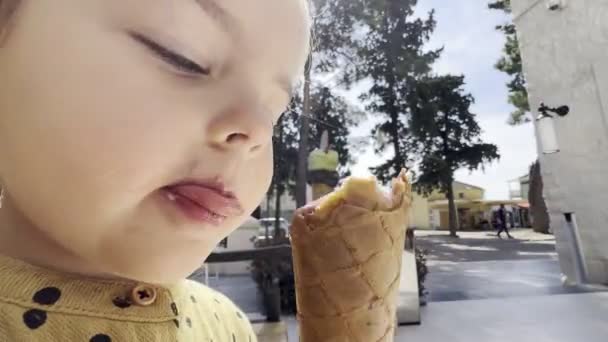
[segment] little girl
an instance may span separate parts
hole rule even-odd
[[[92,341],[148,341],[247,342],[257,340],[245,316],[229,299],[210,289],[184,279],[204,261],[216,244],[242,223],[263,198],[271,179],[272,161],[271,140],[273,125],[290,100],[292,82],[301,74],[308,47],[309,20],[305,0],[0,0],[0,200],[0,341]]]

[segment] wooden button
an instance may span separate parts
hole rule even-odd
[[[155,301],[157,297],[157,292],[155,288],[151,286],[147,285],[139,285],[132,289],[131,297],[134,303],[141,306],[148,306],[152,305]]]

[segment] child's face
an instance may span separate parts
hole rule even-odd
[[[14,210],[10,214],[48,237],[72,254],[89,262],[96,271],[109,272],[146,281],[169,281],[185,276],[200,265],[216,243],[242,223],[261,201],[269,185],[272,171],[272,124],[286,107],[290,97],[288,88],[301,71],[307,47],[307,14],[301,0],[54,0],[50,1],[24,1],[7,40],[0,49],[0,176],[8,195],[4,210]],[[216,225],[202,223],[191,218],[164,194],[163,187],[185,180],[215,180],[219,179],[238,199],[244,211]]]

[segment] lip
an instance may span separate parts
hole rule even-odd
[[[167,199],[179,209],[185,216],[198,222],[209,223],[213,225],[220,225],[228,218],[242,215],[244,211],[236,196],[232,192],[226,191],[224,185],[218,182],[192,181],[184,181],[171,185],[167,186],[162,189]]]

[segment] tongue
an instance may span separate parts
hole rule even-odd
[[[216,190],[197,185],[176,185],[168,188],[168,191],[175,195],[188,200],[201,207],[221,216],[225,216],[225,217],[242,215],[243,210],[237,200],[221,193]]]

